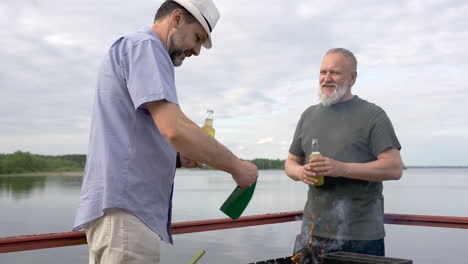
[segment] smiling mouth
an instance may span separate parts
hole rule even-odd
[[[336,88],[337,87],[336,84],[322,84],[322,86],[321,84],[322,88]]]

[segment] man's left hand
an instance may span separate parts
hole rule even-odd
[[[315,175],[334,177],[342,177],[346,176],[347,169],[346,168],[346,164],[343,162],[338,161],[327,157],[316,157],[318,158],[313,158],[309,160],[309,164],[307,164],[311,166],[310,172],[311,171],[317,174]]]
[[[201,168],[205,165],[203,163],[196,161],[194,161],[186,157],[181,154],[180,156],[181,166],[187,168]]]

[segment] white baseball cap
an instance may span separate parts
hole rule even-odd
[[[211,33],[219,19],[220,15],[218,10],[212,0],[171,0],[176,2],[182,6],[194,16],[204,28],[208,35],[208,37],[203,46],[208,49],[212,48]]]

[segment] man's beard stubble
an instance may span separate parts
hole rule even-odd
[[[174,35],[172,35],[169,40],[168,49],[168,53],[171,59],[174,66],[175,67],[181,66],[184,60],[180,59],[180,54],[182,54],[182,51],[176,48],[174,44],[175,43],[174,39]]]

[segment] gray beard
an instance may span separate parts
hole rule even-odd
[[[322,85],[319,86],[318,93],[319,100],[323,106],[327,107],[334,104],[338,103],[342,99],[345,94],[347,89],[348,84],[347,82],[340,86],[336,87],[336,88],[332,94],[328,95],[323,94],[321,87]]]
[[[182,52],[182,51],[175,48],[174,43],[174,35],[172,35],[169,41],[169,44],[168,53],[174,66],[174,67],[178,67],[182,65],[183,61],[183,60],[179,57]]]

